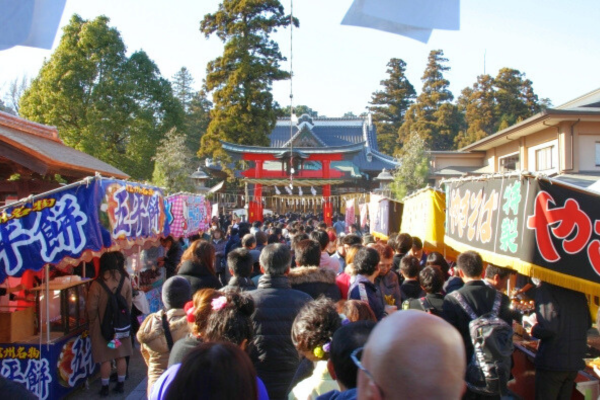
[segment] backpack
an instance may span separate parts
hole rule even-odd
[[[456,291],[448,295],[455,298],[461,307],[471,319],[469,323],[469,331],[474,350],[472,361],[468,360],[466,379],[467,386],[473,392],[484,395],[506,395],[511,368],[511,358],[513,351],[513,328],[498,316],[503,294],[497,291],[492,311],[481,316],[477,316],[461,294]]]
[[[116,293],[113,293],[103,281],[102,279],[97,279],[97,281],[105,290],[108,294],[108,300],[105,312],[101,324],[101,333],[104,339],[108,342],[114,339],[120,339],[130,337],[131,323],[130,311],[126,299],[122,296],[121,292],[125,279],[125,275],[122,275],[121,279],[117,288]]]

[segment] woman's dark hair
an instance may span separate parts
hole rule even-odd
[[[184,252],[181,258],[181,262],[177,268],[177,272],[184,261],[191,261],[194,263],[204,266],[212,275],[216,275],[214,266],[215,260],[215,249],[212,244],[205,240],[198,240],[191,243],[189,248]]]
[[[224,342],[220,343],[206,342],[200,344],[185,357],[177,374],[167,390],[165,400],[215,400],[246,399],[253,400],[258,399],[258,393],[256,371],[248,355],[237,346],[231,343]]]
[[[449,272],[450,268],[448,263],[442,254],[434,251],[430,253],[427,257],[426,266],[438,266],[441,270],[444,276],[444,280],[448,280],[449,276]]]
[[[210,236],[211,234],[211,239],[214,239],[214,234],[217,232],[221,233],[220,234],[220,239],[224,239],[224,233],[222,229],[218,228],[217,229],[211,230]]]
[[[321,297],[308,303],[300,310],[295,319],[292,328],[292,341],[299,352],[304,352],[313,353],[316,348],[331,342],[334,333],[341,325],[341,321],[336,309],[335,305],[331,300],[324,297]],[[322,357],[317,357],[322,360],[329,360],[329,353],[323,352]]]
[[[99,277],[101,277],[104,279],[105,272],[109,272],[112,278],[116,279],[115,271],[118,271],[119,273],[127,275],[124,268],[125,262],[125,258],[122,253],[117,251],[103,253],[100,259]]]
[[[374,313],[368,303],[360,300],[347,300],[344,304],[342,309],[343,313],[350,322],[363,321],[368,321],[377,322],[377,319]]]
[[[203,338],[207,341],[214,342],[230,342],[239,346],[246,340],[249,345],[252,341],[253,337],[253,328],[251,316],[255,309],[254,300],[248,295],[230,291],[222,295],[214,301],[218,301],[223,296],[226,300],[226,304],[219,310],[213,310],[208,319]]]

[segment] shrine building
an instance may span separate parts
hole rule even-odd
[[[395,159],[379,152],[376,139],[376,130],[369,117],[363,118],[313,118],[304,113],[297,121],[291,122],[289,118],[279,119],[270,135],[270,147],[247,146],[223,142],[223,148],[234,161],[245,161],[247,169],[236,172],[236,177],[240,178],[251,187],[248,205],[249,220],[262,219],[262,211],[265,206],[277,212],[298,211],[324,211],[324,218],[330,221],[332,212],[337,211],[341,203],[340,198],[345,195],[367,193],[379,185],[375,179],[384,169],[393,170],[398,164]]]

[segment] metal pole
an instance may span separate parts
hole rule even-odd
[[[46,308],[46,339],[47,351],[49,351],[50,337],[50,324],[49,305],[50,299],[49,280],[49,272],[50,264],[45,264],[45,286]]]

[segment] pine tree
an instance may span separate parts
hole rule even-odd
[[[248,1],[244,0],[223,0],[217,12],[206,15],[202,21],[200,30],[206,37],[215,34],[225,43],[223,55],[208,63],[205,90],[213,95],[214,106],[211,112],[211,120],[207,132],[202,138],[201,155],[224,160],[228,158],[222,148],[220,141],[259,146],[269,146],[268,136],[275,125],[277,116],[271,91],[273,82],[288,79],[290,74],[280,69],[279,62],[286,59],[281,55],[277,43],[269,38],[272,32],[291,23],[290,17],[285,15],[283,7],[278,0]]]
[[[496,113],[497,117],[501,122],[505,121],[508,126],[512,125],[540,111],[541,107],[539,103],[538,96],[534,93],[531,80],[525,78],[525,74],[515,69],[507,68],[502,68],[494,80],[496,89],[496,100],[497,104]]]
[[[183,108],[186,113],[189,111],[191,103],[195,93],[192,86],[194,82],[192,75],[186,67],[182,67],[172,78],[172,83],[174,95],[180,102]]]
[[[388,155],[394,155],[399,148],[398,143],[398,131],[404,120],[404,116],[406,112],[416,95],[415,89],[405,76],[406,64],[403,60],[396,58],[392,58],[387,65],[387,73],[390,77],[380,82],[384,90],[373,92],[369,109],[372,113],[372,118],[377,130],[377,138],[379,150]]]
[[[417,190],[426,186],[428,181],[429,169],[429,158],[427,154],[427,149],[425,141],[418,133],[412,133],[400,151],[398,158],[400,165],[393,173],[394,179],[391,185],[391,189],[395,197],[400,200],[413,191]]]
[[[428,63],[422,78],[423,86],[421,94],[417,97],[417,101],[411,105],[405,116],[405,120],[399,130],[399,141],[404,144],[413,133],[417,133],[427,144],[433,150],[447,150],[452,148],[457,129],[460,124],[458,111],[454,105],[450,103],[454,98],[449,89],[449,82],[442,74],[451,68],[445,65],[449,60],[445,58],[442,50],[432,50],[428,57]]]
[[[20,115],[36,122],[57,126],[64,143],[92,155],[121,169],[137,179],[150,179],[153,169],[153,159],[160,140],[168,129],[180,123],[182,114],[180,105],[173,96],[170,83],[160,75],[158,68],[144,51],[136,51],[128,58],[125,52],[125,46],[118,31],[109,25],[109,19],[101,16],[89,22],[75,14],[65,28],[58,47],[42,67],[38,75],[20,99]]]
[[[159,143],[160,149],[154,158],[155,163],[152,178],[153,183],[160,187],[164,188],[169,192],[173,193],[181,191],[193,191],[193,186],[190,177],[194,170],[193,156],[186,146],[186,136],[178,132],[176,128],[172,128]]]
[[[186,144],[187,148],[195,155],[200,151],[201,139],[207,130],[210,122],[210,112],[212,104],[206,97],[205,93],[203,91],[199,91],[192,98],[188,112],[186,113],[185,120]]]
[[[497,119],[495,114],[496,106],[494,80],[490,75],[480,75],[473,87],[464,89],[458,101],[459,107],[464,113],[467,128],[458,135],[455,141],[458,148],[463,147],[495,132],[497,125]]]

